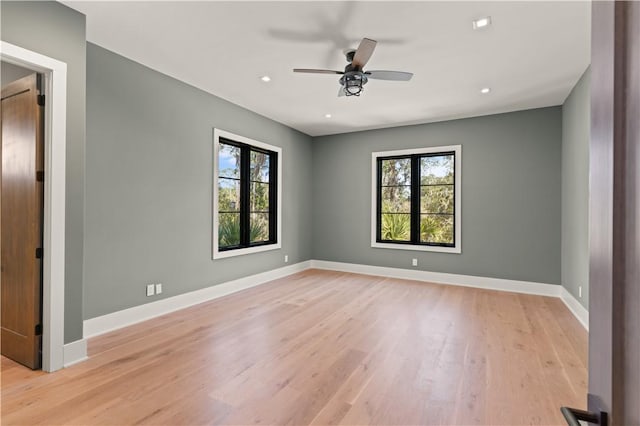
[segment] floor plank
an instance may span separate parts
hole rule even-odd
[[[3,357],[1,361],[1,424],[48,424],[118,425],[127,424],[340,424],[344,425],[483,424],[564,424],[558,408],[563,405],[585,408],[587,385],[587,334],[559,299],[329,271],[309,270],[89,340],[90,360],[52,374],[32,372]]]

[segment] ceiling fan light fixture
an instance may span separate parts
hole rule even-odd
[[[363,89],[361,84],[358,82],[352,81],[354,82],[348,82],[345,89],[347,97],[348,96],[360,96],[361,93]]]
[[[340,83],[343,85],[345,94],[347,96],[360,96],[363,89],[363,85],[367,83],[368,79],[363,73],[359,72],[350,72],[352,73],[347,73],[340,79]]]
[[[487,17],[480,18],[472,21],[473,25],[473,29],[476,30],[487,27],[492,24],[491,23],[491,17],[489,16],[485,16]]]

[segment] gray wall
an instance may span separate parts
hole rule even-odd
[[[562,116],[560,107],[547,108],[444,122],[314,138],[313,148],[313,216],[314,259],[411,269],[411,258],[418,258],[420,270],[560,284],[560,248],[561,156]],[[377,151],[445,145],[462,144],[462,254],[455,254],[370,248],[371,198],[371,153]]]
[[[1,65],[0,74],[1,74],[0,81],[1,86],[3,87],[9,83],[31,74],[35,72],[34,71],[9,63],[1,61]]]
[[[234,279],[284,266],[284,255],[289,254],[289,264],[311,259],[311,138],[301,133],[131,61],[93,44],[87,44],[87,114],[85,266],[85,319]],[[281,147],[283,151],[283,249],[211,261],[213,127]],[[146,283],[163,282],[162,296],[146,297],[144,292]]]
[[[65,303],[65,342],[68,343],[82,338],[83,300],[83,237],[84,215],[85,123],[86,51],[85,16],[56,2],[16,2],[0,1],[1,15],[0,35],[2,40],[67,63],[67,101],[66,204]]]
[[[562,108],[563,115],[562,138],[562,248],[561,256],[562,260],[562,285],[579,300],[582,305],[588,310],[589,288],[589,156],[590,118],[590,69],[587,69],[566,100]],[[579,298],[578,286],[582,286],[582,298]]]

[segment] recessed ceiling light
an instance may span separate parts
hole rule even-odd
[[[325,113],[325,118],[327,118],[327,119],[332,117],[332,115],[328,113],[326,115]]]
[[[267,75],[263,76],[262,75],[261,79],[263,82],[267,82],[271,81],[271,78]]]
[[[478,29],[486,27],[490,25],[491,25],[491,18],[492,17],[488,16],[486,17],[480,18],[476,20],[473,20],[473,29]]]
[[[486,88],[482,88],[480,92],[483,94],[487,94],[492,90],[488,87],[484,87]]]

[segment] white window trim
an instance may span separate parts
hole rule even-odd
[[[462,226],[461,216],[462,206],[462,170],[461,166],[462,156],[462,145],[451,145],[447,146],[427,147],[423,148],[388,151],[376,152],[372,152],[371,173],[371,180],[372,184],[371,189],[371,247],[376,248],[418,251],[438,252],[461,254]],[[383,157],[444,152],[451,151],[455,152],[455,178],[454,182],[455,186],[455,214],[454,218],[455,240],[455,247],[448,247],[385,243],[380,243],[376,241],[377,209],[377,158]]]
[[[282,231],[282,148],[241,136],[214,127],[214,135],[213,156],[214,160],[213,175],[213,206],[212,215],[213,219],[212,246],[212,257],[214,260],[267,251],[281,249]],[[221,137],[223,138],[271,151],[276,152],[278,156],[277,167],[277,193],[276,208],[277,222],[276,243],[239,249],[219,251],[218,232],[219,223],[218,212],[218,149]]]

